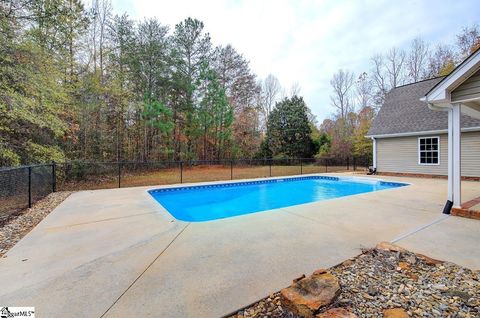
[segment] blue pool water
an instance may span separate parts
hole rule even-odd
[[[263,180],[258,181],[183,187],[169,188],[150,190],[149,193],[170,213],[177,219],[190,222],[207,221],[284,207],[375,191],[404,186],[408,184],[351,178],[346,179],[334,177],[316,176],[304,177]]]

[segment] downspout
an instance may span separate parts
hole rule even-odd
[[[373,146],[372,153],[373,164],[373,168],[376,172],[377,166],[377,154],[376,143],[376,139],[375,137],[371,137]]]
[[[369,167],[367,175],[370,175],[377,174],[377,168],[376,170],[377,164],[376,144],[376,140],[374,137],[370,137],[372,140],[372,160],[373,158],[372,166]]]

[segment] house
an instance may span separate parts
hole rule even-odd
[[[368,137],[372,138],[374,142],[374,166],[379,173],[397,175],[426,176],[447,176],[448,172],[448,116],[447,112],[436,111],[429,108],[427,103],[419,99],[445,78],[441,77],[398,87],[389,92],[386,96],[385,102],[376,116],[368,133]],[[461,115],[462,131],[462,176],[475,177],[480,177],[480,120],[465,115]]]
[[[461,207],[461,178],[469,178],[480,179],[480,50],[477,50],[447,76],[423,81],[398,87],[392,90],[386,95],[385,102],[373,122],[367,136],[373,139],[373,164],[379,174],[423,176],[448,176],[448,200],[455,207]]]

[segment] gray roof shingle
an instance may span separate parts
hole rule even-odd
[[[427,103],[420,101],[420,98],[424,96],[432,88],[444,78],[442,77],[432,79],[406,85],[393,89],[386,95],[385,102],[376,116],[368,133],[368,136],[383,135],[426,131],[445,130],[448,128],[448,113],[444,111],[436,111],[429,109]],[[462,115],[461,119],[462,127],[480,127],[480,121],[466,115]]]

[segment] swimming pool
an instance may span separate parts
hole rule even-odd
[[[312,176],[300,177],[273,179],[244,182],[238,182],[191,186],[156,189],[148,191],[153,197],[158,202],[175,218],[183,221],[194,222],[213,220],[285,207],[357,194],[405,186],[405,183],[388,182],[375,179],[348,177]]]

